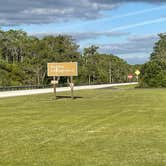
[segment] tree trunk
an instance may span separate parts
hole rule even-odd
[[[42,76],[42,80],[41,81],[43,85],[45,77],[46,76],[46,72],[44,72]]]

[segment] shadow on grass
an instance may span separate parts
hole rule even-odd
[[[62,101],[66,99],[72,100],[80,99],[84,97],[76,96],[75,95],[73,99],[70,97],[72,96],[56,96],[56,99],[55,98],[55,97],[50,97],[46,99],[39,99],[40,102],[50,102],[57,101],[57,100],[59,101],[63,100]]]
[[[72,97],[70,96],[56,96],[56,98],[57,100],[62,99],[72,99]],[[76,100],[74,99],[79,99],[84,98],[79,96],[74,96],[73,99]]]

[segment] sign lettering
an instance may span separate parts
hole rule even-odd
[[[64,63],[48,63],[47,66],[47,72],[48,76],[77,76],[78,74],[77,66],[77,62],[66,62]]]

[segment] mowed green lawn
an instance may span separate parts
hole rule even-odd
[[[36,95],[30,96],[0,99],[0,165],[5,166],[93,166],[166,166],[166,89],[143,89],[121,88],[119,89],[85,90],[74,92],[79,98],[72,100],[69,98],[62,98],[57,101],[53,100],[53,94]],[[69,95],[69,91],[65,93],[60,93],[57,95]]]

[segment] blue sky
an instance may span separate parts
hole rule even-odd
[[[157,34],[166,32],[166,3],[154,3],[153,0],[146,3],[143,1],[138,2],[134,2],[130,0],[130,2],[122,3],[119,0],[119,3],[111,2],[103,3],[93,2],[93,9],[87,7],[83,8],[83,4],[77,4],[75,3],[71,4],[71,9],[62,4],[59,5],[59,0],[55,6],[50,8],[39,7],[32,8],[37,4],[30,4],[30,7],[25,10],[18,9],[19,13],[18,14],[22,12],[26,18],[20,18],[20,15],[17,16],[12,19],[12,16],[0,12],[0,25],[3,30],[16,29],[21,29],[25,31],[30,35],[35,35],[41,37],[47,35],[67,34],[72,35],[80,46],[80,49],[87,47],[93,44],[100,47],[99,51],[105,53],[112,53],[124,59],[132,64],[138,64],[143,63],[147,61],[154,46],[154,42],[158,40]],[[91,0],[89,0],[89,7],[92,3]],[[32,18],[25,15],[32,15]],[[80,10],[74,9],[76,8],[80,8]],[[68,0],[63,0],[64,3]],[[35,19],[32,19],[34,15]]]

